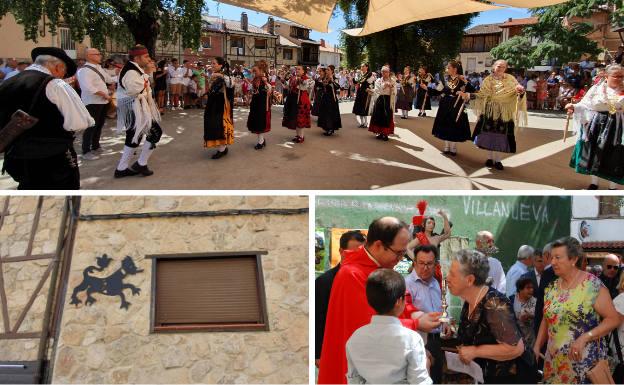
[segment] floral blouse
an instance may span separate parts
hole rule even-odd
[[[517,325],[514,313],[508,298],[490,286],[487,293],[478,304],[469,319],[468,312],[469,303],[465,302],[461,313],[460,324],[458,330],[458,338],[461,345],[471,345],[476,346],[503,343],[515,346],[522,339],[522,335]],[[500,383],[505,382],[503,378],[517,374],[516,360],[502,361],[497,361],[489,359],[477,358],[474,360],[482,369],[487,382]]]
[[[544,320],[547,324],[548,338],[544,368],[544,382],[562,384],[590,383],[586,374],[595,364],[598,360],[606,358],[606,345],[603,339],[589,342],[586,346],[581,361],[571,361],[568,356],[571,343],[582,334],[587,332],[599,325],[600,317],[593,307],[600,289],[603,285],[599,278],[587,273],[580,273],[585,275],[582,281],[575,288],[568,290],[562,289],[560,285],[560,278],[549,284],[545,291],[544,304]]]

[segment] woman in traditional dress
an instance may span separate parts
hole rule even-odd
[[[352,112],[356,115],[356,118],[359,124],[358,128],[366,128],[368,123],[368,117],[369,115],[371,95],[375,80],[374,74],[370,71],[368,63],[363,63],[361,66],[361,72],[360,76],[357,80],[357,90]]]
[[[320,102],[319,111],[323,111],[319,115],[317,125],[322,128],[325,136],[331,136],[337,130],[341,128],[341,120],[338,100],[340,91],[340,87],[335,79],[333,70],[335,66],[331,65],[325,70],[325,78],[322,79],[323,88]]]
[[[396,79],[390,76],[390,70],[388,66],[384,66],[381,70],[382,78],[376,79],[371,104],[372,113],[371,122],[369,126],[369,131],[375,133],[377,139],[388,141],[388,136],[394,133],[394,109],[397,90]]]
[[[311,115],[319,117],[319,109],[320,103],[323,93],[324,88],[323,80],[325,77],[326,67],[319,67],[317,70],[317,75],[314,80],[315,82],[313,94],[313,102],[311,111]]]
[[[485,78],[479,92],[473,94],[461,93],[462,97],[467,96],[474,98],[473,109],[475,113],[479,118],[472,137],[476,145],[480,148],[488,151],[488,159],[485,163],[486,167],[493,167],[499,170],[505,170],[501,161],[501,153],[516,153],[515,135],[514,131],[520,117],[523,125],[527,124],[527,110],[525,90],[512,75],[506,74],[507,64],[506,60],[497,60],[493,66],[493,73]]]
[[[567,113],[573,113],[579,133],[579,137],[571,158],[570,165],[578,173],[591,175],[591,181],[588,190],[598,190],[598,178],[609,180],[609,190],[617,190],[617,184],[624,185],[624,67],[617,65],[610,65],[607,70],[607,80],[592,87],[578,104],[566,104]]]
[[[430,90],[431,94],[440,95],[439,108],[433,124],[432,134],[436,137],[444,141],[444,154],[455,156],[457,152],[456,145],[457,142],[464,142],[471,139],[470,127],[467,114],[465,111],[465,104],[468,98],[467,96],[462,97],[462,92],[473,92],[474,89],[471,84],[460,77],[458,72],[459,64],[455,61],[450,61],[447,66],[446,70],[448,75],[445,80],[434,90]]]
[[[234,143],[233,107],[234,93],[232,79],[229,72],[229,64],[221,57],[217,57],[212,60],[212,67],[213,71],[208,88],[208,98],[205,110],[204,119],[204,146],[207,148],[217,147],[218,151],[212,156],[212,159],[218,159],[228,154],[228,146]]]
[[[407,119],[409,111],[411,110],[416,90],[416,77],[412,74],[410,66],[406,66],[403,72],[403,76],[400,82],[400,90],[397,95],[396,108],[397,112],[400,108],[402,114],[401,119]]]
[[[268,66],[265,60],[261,60],[252,67],[252,72],[254,77],[252,81],[252,93],[250,105],[250,110],[247,123],[248,130],[253,133],[257,134],[257,143],[254,148],[259,151],[266,146],[266,141],[264,134],[269,132],[271,128],[271,98],[272,88],[267,78],[267,72]]]
[[[289,92],[285,102],[283,115],[282,126],[286,127],[290,129],[296,130],[296,135],[292,142],[299,143],[303,143],[304,139],[303,128],[311,128],[311,119],[310,114],[311,110],[311,106],[309,94],[314,86],[314,81],[307,76],[302,66],[297,66],[295,75],[291,77],[288,83]]]
[[[415,108],[419,110],[418,117],[426,117],[426,111],[431,110],[431,106],[429,90],[428,86],[433,80],[432,74],[428,73],[425,66],[421,66],[418,71],[418,74],[416,79],[417,83],[416,97]]]

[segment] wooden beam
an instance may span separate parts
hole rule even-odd
[[[48,259],[54,258],[57,255],[53,254],[37,254],[35,255],[26,256],[10,257],[6,257],[0,258],[0,261],[3,263],[19,262],[35,260]]]
[[[2,212],[1,214],[0,212],[0,231],[3,225],[5,216],[8,214],[8,208],[9,204],[10,196],[6,196],[5,198],[4,205]]]
[[[36,211],[31,230],[31,234],[25,256],[29,256],[32,254],[32,250],[34,241],[38,227],[42,209],[43,201],[43,196],[39,196]]]
[[[8,333],[10,330],[9,320],[8,307],[6,295],[4,286],[3,271],[2,266],[2,262],[0,259],[0,305],[2,309],[3,322],[4,326],[4,330]]]
[[[38,294],[51,272],[53,267],[57,261],[53,260],[49,265],[38,284],[21,314],[17,321],[12,330],[13,334],[18,332],[20,326],[35,300]]]
[[[13,339],[35,339],[40,338],[41,334],[41,332],[30,332],[26,333],[0,333],[0,340]]]

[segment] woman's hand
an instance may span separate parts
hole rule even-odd
[[[515,88],[517,93],[520,94],[524,93],[525,92],[525,88],[522,85],[518,84]]]
[[[570,345],[570,349],[568,355],[571,360],[575,361],[579,361],[582,359],[584,350],[587,343],[587,341],[585,336],[584,334],[580,336]]]
[[[573,104],[572,103],[568,103],[564,108],[567,112],[568,114],[572,114],[573,113],[575,108]]]
[[[467,365],[468,364],[476,358],[477,358],[477,347],[475,346],[462,346],[458,347],[459,357],[459,358],[461,362]]]
[[[541,348],[537,346],[537,344],[536,343],[533,347],[533,352],[535,356],[536,362],[539,362],[539,360],[542,354],[541,353]]]
[[[426,90],[427,90],[427,85],[426,85],[422,83],[421,82],[420,87],[421,89]]]

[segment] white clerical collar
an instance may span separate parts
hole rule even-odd
[[[49,69],[45,67],[38,64],[32,64],[25,69],[26,70],[34,70],[39,71],[45,73],[49,75],[53,75],[52,74]]]
[[[364,247],[364,249],[369,259],[370,259],[379,267],[381,267],[381,264],[370,254],[368,250]]]

